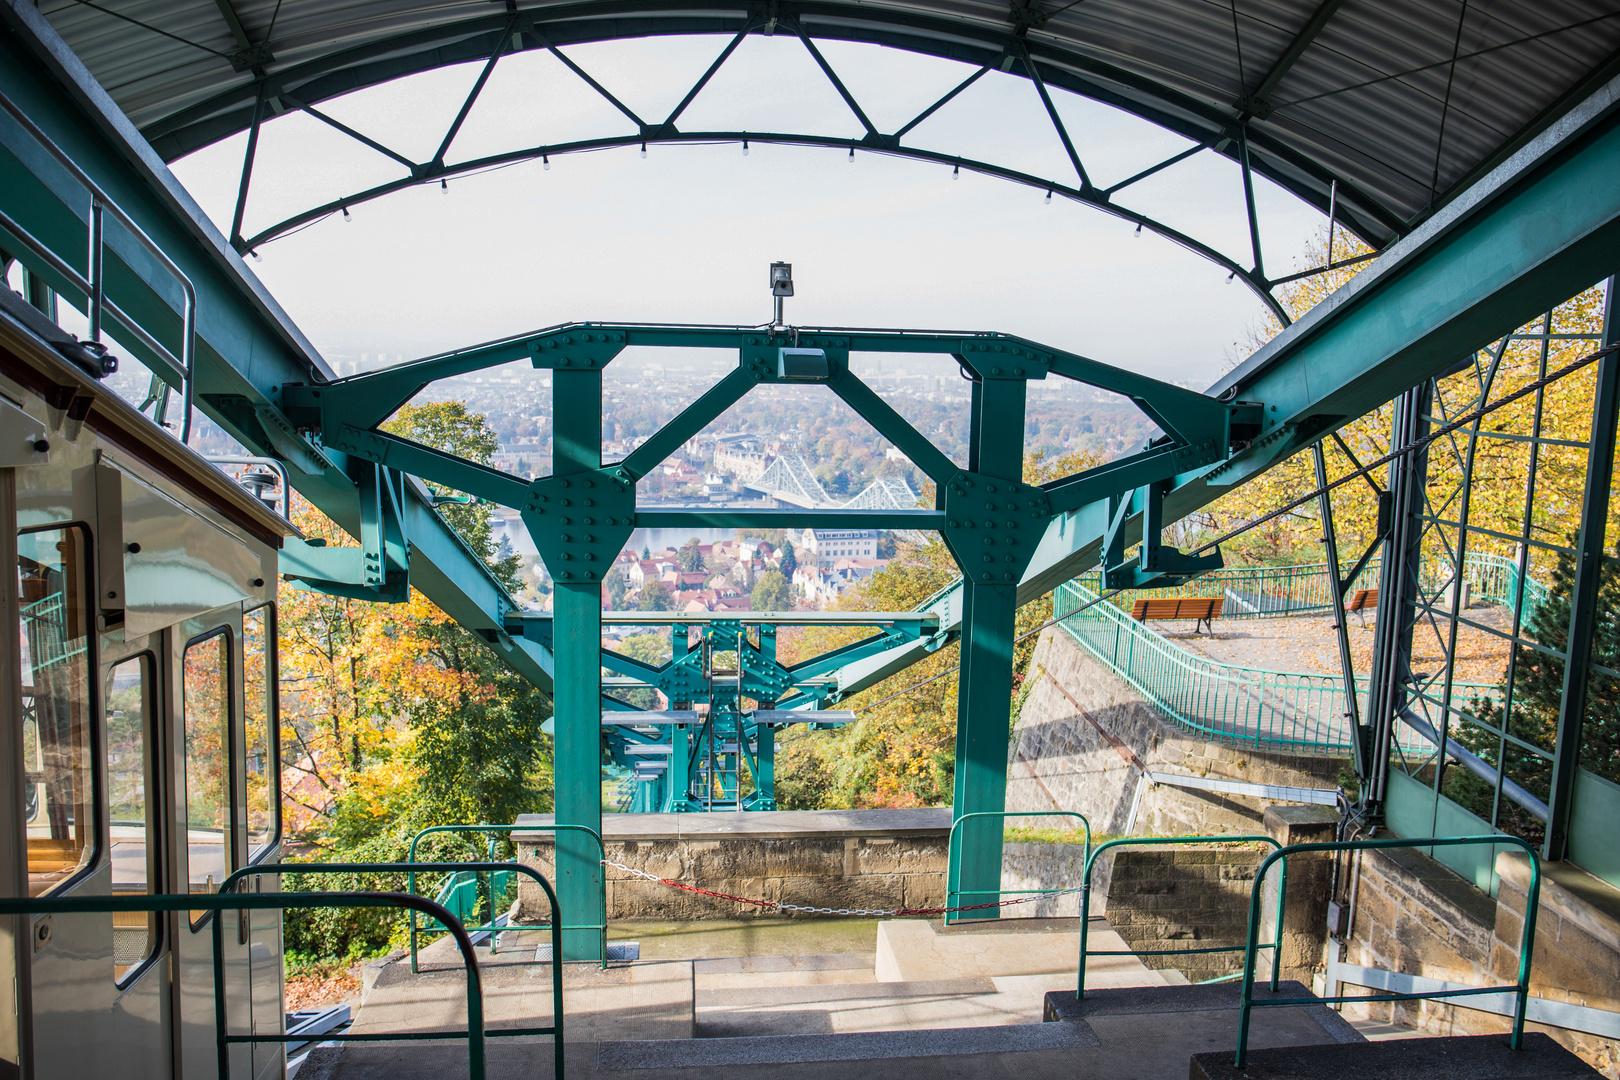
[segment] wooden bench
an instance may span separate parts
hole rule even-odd
[[[1137,621],[1158,620],[1195,620],[1195,634],[1201,624],[1212,635],[1212,619],[1221,616],[1225,598],[1209,597],[1166,599],[1141,599],[1136,601],[1131,611],[1131,617]]]
[[[1346,612],[1357,612],[1363,626],[1365,623],[1365,610],[1371,608],[1376,609],[1378,598],[1378,588],[1357,590],[1345,608]]]

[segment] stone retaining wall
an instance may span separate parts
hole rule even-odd
[[[603,820],[608,859],[663,878],[698,884],[717,893],[818,907],[878,909],[937,907],[944,904],[950,809],[791,812],[787,811],[698,814],[606,814]],[[744,919],[772,915],[771,910],[679,890],[610,867],[606,878],[609,919]],[[552,835],[518,830],[514,834],[520,860],[552,878],[554,857]],[[537,886],[520,878],[520,898],[524,919],[546,910]],[[549,825],[551,815],[523,815],[518,826]]]
[[[1362,852],[1354,892],[1353,920],[1346,943],[1331,942],[1345,963],[1475,986],[1507,985],[1516,981],[1528,881],[1526,857],[1516,852],[1498,854],[1496,869],[1502,881],[1495,899],[1414,848]],[[1545,864],[1531,975],[1532,996],[1610,1011],[1620,1011],[1620,891],[1568,864]],[[1509,1031],[1509,1018],[1442,1001],[1416,1001],[1345,1007],[1345,1016],[1406,1023],[1444,1036]],[[1611,1079],[1620,1078],[1620,1042],[1582,1032],[1529,1024],[1529,1030],[1543,1030]],[[1342,993],[1354,995],[1364,991],[1353,984],[1345,984]]]
[[[1009,748],[1009,780],[1006,805],[1009,810],[1076,810],[1085,814],[1096,834],[1123,835],[1211,834],[1260,831],[1263,806],[1260,799],[1141,784],[1142,766],[1156,772],[1300,787],[1333,787],[1345,760],[1304,758],[1216,744],[1190,734],[1168,720],[1120,678],[1055,626],[1041,633],[1030,671],[1035,682],[1020,712]],[[1009,824],[1069,828],[1061,818],[1010,820]]]

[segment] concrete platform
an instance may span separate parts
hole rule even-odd
[[[1353,1046],[1334,1045],[1281,1047],[1250,1051],[1242,1071],[1233,1067],[1233,1052],[1196,1054],[1189,1066],[1189,1080],[1444,1080],[1565,1080],[1569,1078],[1597,1078],[1603,1075],[1542,1033],[1527,1033],[1522,1051],[1509,1050],[1507,1035],[1497,1034],[1364,1043]]]
[[[1002,976],[1067,974],[1072,987],[1079,959],[1079,919],[1028,920],[1030,927],[1015,925],[1025,920],[1007,920],[944,930],[932,923],[918,920],[887,921],[879,924],[875,975],[880,982]],[[1186,981],[1175,972],[1150,970],[1135,956],[1093,956],[1088,965],[1088,984],[1098,986],[1162,985]],[[1090,949],[1122,952],[1130,946],[1101,919],[1094,921],[1089,937]]]

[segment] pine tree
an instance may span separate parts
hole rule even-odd
[[[1596,626],[1590,660],[1580,759],[1581,766],[1608,779],[1620,781],[1620,680],[1598,669],[1620,666],[1620,560],[1605,555],[1600,573]],[[1495,728],[1504,722],[1503,705],[1511,682],[1513,702],[1509,733],[1549,754],[1555,750],[1565,675],[1565,662],[1527,645],[1516,645],[1496,700],[1475,699],[1470,711]],[[1550,582],[1548,598],[1527,614],[1522,635],[1553,651],[1566,651],[1575,575],[1574,558],[1561,551]],[[1552,765],[1549,759],[1508,740],[1500,765],[1507,776],[1544,801],[1550,794]],[[1494,799],[1493,786],[1460,766],[1449,767],[1443,793],[1470,811],[1489,820]],[[1454,725],[1452,737],[1490,763],[1497,763],[1498,735],[1465,721]],[[1522,809],[1504,799],[1501,805],[1499,827],[1531,841],[1541,840],[1545,826]]]

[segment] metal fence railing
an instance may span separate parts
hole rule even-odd
[[[456,942],[465,967],[468,1023],[464,1030],[381,1033],[324,1033],[321,1041],[405,1041],[466,1039],[468,1046],[468,1075],[471,1080],[484,1080],[486,1073],[485,1043],[488,1037],[547,1034],[553,1035],[555,1076],[563,1076],[563,1009],[560,967],[553,965],[553,1024],[543,1027],[486,1031],[480,973],[474,946],[459,922],[440,905],[425,898],[398,892],[352,891],[309,893],[290,892],[252,893],[231,891],[244,876],[296,873],[362,873],[406,870],[406,864],[263,864],[245,868],[228,878],[218,893],[23,897],[0,898],[0,915],[36,915],[212,911],[214,1025],[218,1069],[221,1079],[231,1076],[230,1049],[231,1045],[286,1042],[286,1033],[234,1034],[228,1029],[221,912],[229,911],[354,908],[397,908],[424,914],[441,922]],[[526,866],[521,870],[538,881],[551,903],[554,927],[562,923],[551,883]],[[475,863],[443,864],[414,864],[418,870],[468,869],[488,865]]]
[[[441,825],[424,828],[413,836],[409,849],[409,861],[415,865],[418,846],[425,837],[434,834],[469,834],[490,836],[511,835],[514,831],[531,832],[548,832],[571,831],[585,833],[596,843],[600,859],[605,859],[605,844],[600,834],[584,825],[561,824],[529,826],[479,824],[475,825]],[[491,871],[483,894],[490,918],[487,924],[464,927],[471,933],[490,932],[492,953],[497,949],[495,935],[504,930],[545,929],[546,925],[496,924],[495,899],[505,890],[496,883],[506,880],[518,869],[517,863],[495,863],[492,849],[488,853],[491,865],[500,867]],[[599,923],[551,926],[552,931],[587,930],[596,931],[599,939],[599,965],[605,970],[607,965],[606,873],[601,878]],[[418,973],[420,926],[413,911],[410,917],[410,970]],[[477,891],[477,875],[483,871],[463,869],[446,881],[450,885],[464,884],[455,880],[462,874],[471,874],[474,880],[465,883]],[[415,870],[408,874],[407,890],[413,894],[417,891]],[[444,905],[460,918],[463,913],[456,904]],[[533,877],[534,873],[525,867],[521,872]],[[438,901],[443,904],[448,897],[442,894]],[[562,952],[554,951],[553,957],[561,956]]]
[[[381,893],[361,894],[340,892],[252,894],[256,896],[294,898],[285,907],[315,906],[342,907],[342,903],[304,904],[303,899],[365,895],[397,898],[394,903],[368,905],[400,907],[410,911],[414,922],[416,913],[425,913],[440,922],[454,939],[462,955],[468,981],[468,1032],[451,1031],[324,1034],[321,1041],[404,1041],[437,1040],[466,1037],[469,1041],[469,1070],[473,1080],[483,1080],[486,1038],[552,1035],[555,1077],[564,1076],[564,1015],[561,965],[552,964],[553,1024],[545,1026],[507,1027],[492,1031],[485,1030],[481,981],[473,943],[458,919],[442,905],[410,893]],[[220,886],[218,896],[227,896],[247,877],[292,874],[336,875],[341,874],[491,871],[509,870],[529,876],[541,886],[550,904],[554,955],[560,946],[562,918],[555,891],[545,877],[531,867],[493,862],[415,862],[365,863],[256,864],[234,871]],[[224,983],[220,918],[213,919],[216,1014],[218,1018],[221,1077],[228,1076],[228,1044],[283,1041],[284,1036],[225,1034]]]
[[[1248,933],[1241,987],[1238,1042],[1233,1066],[1241,1072],[1245,1066],[1253,1008],[1479,997],[1506,993],[1513,996],[1513,1019],[1509,1047],[1521,1050],[1540,896],[1541,868],[1535,845],[1505,833],[1483,836],[1396,838],[1309,843],[1285,846],[1269,854],[1256,870],[1251,890]],[[1277,922],[1280,934],[1283,918],[1288,857],[1299,853],[1354,851],[1400,848],[1428,848],[1466,845],[1515,846],[1524,850],[1529,860],[1530,876],[1519,944],[1517,979],[1510,985],[1431,990],[1423,993],[1403,993],[1254,1000],[1257,952],[1270,946],[1258,942],[1261,918],[1262,887],[1272,864],[1281,862]],[[1279,990],[1279,964],[1273,963],[1269,989]]]
[[[1283,566],[1235,567],[1207,572],[1179,586],[1128,590],[1107,602],[1126,610],[1140,599],[1213,597],[1225,599],[1222,619],[1253,619],[1329,613],[1331,604],[1326,563]],[[1486,552],[1468,552],[1464,560],[1463,580],[1469,584],[1473,597],[1511,607],[1518,589],[1519,571],[1514,559]],[[1452,571],[1450,563],[1425,563],[1422,583],[1429,592],[1436,592],[1451,582]],[[1346,590],[1347,603],[1357,590],[1378,587],[1381,560],[1372,557]],[[1528,575],[1524,582],[1524,620],[1551,595],[1546,587]],[[1102,591],[1100,574],[1093,572],[1075,579],[1094,594]]]
[[[1341,676],[1280,671],[1226,664],[1184,649],[1110,602],[1095,603],[1097,594],[1077,579],[1061,586],[1054,592],[1054,616],[1069,636],[1118,675],[1174,723],[1195,734],[1222,743],[1308,756],[1349,755],[1352,739]],[[1467,697],[1491,697],[1497,692],[1493,685],[1458,682],[1453,689]],[[1416,732],[1404,728],[1396,735],[1405,749],[1416,752],[1427,745]],[[1367,691],[1365,678],[1357,681],[1358,695]]]
[[[1083,813],[1060,810],[1037,811],[987,811],[964,814],[953,821],[948,839],[947,885],[946,908],[952,908],[965,897],[1001,896],[1010,894],[1029,895],[1071,892],[1066,888],[1044,889],[960,889],[961,861],[961,844],[960,831],[963,823],[973,819],[994,818],[1003,823],[1010,817],[1062,817],[1078,819],[1084,831],[1084,857],[1089,856],[1092,842],[1092,833],[1089,821]],[[948,912],[945,920],[949,924],[963,921]]]

